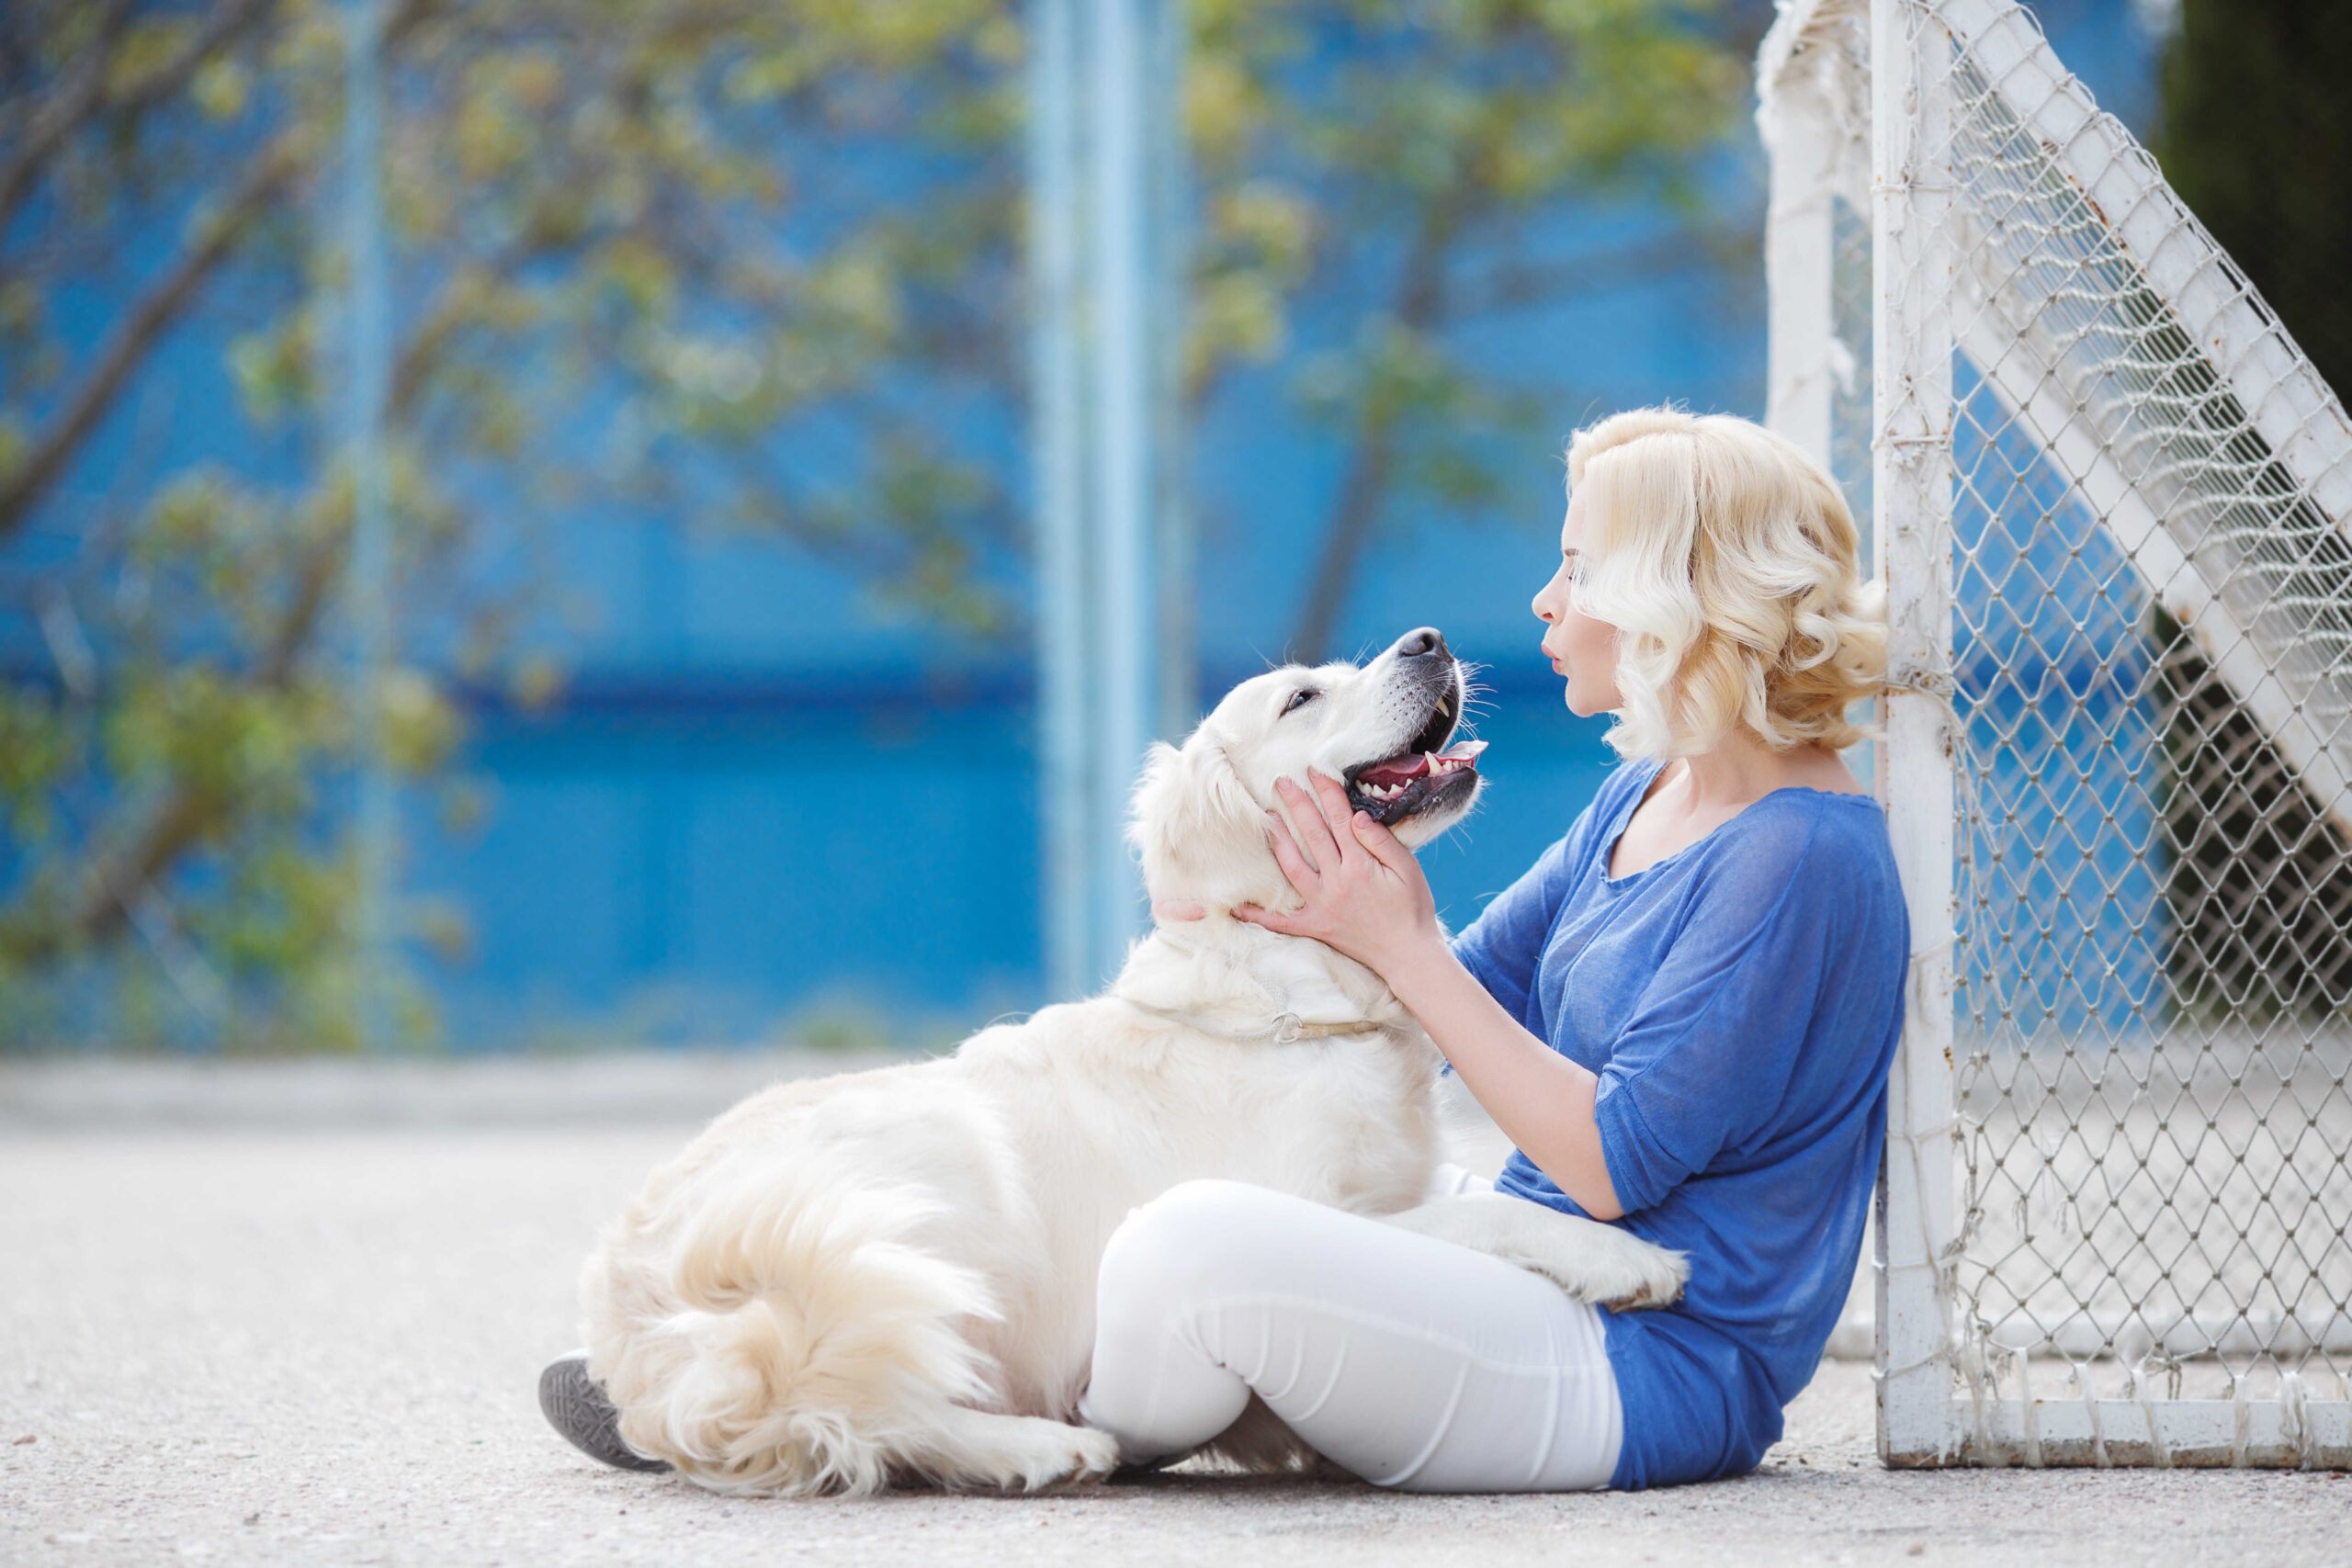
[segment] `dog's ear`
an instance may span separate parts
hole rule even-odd
[[[1153,897],[1180,897],[1222,906],[1268,897],[1267,873],[1281,880],[1268,847],[1264,811],[1244,787],[1221,743],[1205,730],[1196,730],[1182,749],[1157,742],[1151,747],[1133,796],[1128,840],[1141,856],[1147,885]]]

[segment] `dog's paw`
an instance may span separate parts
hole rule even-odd
[[[1613,1228],[1603,1227],[1606,1239],[1589,1238],[1585,1247],[1580,1247],[1572,1268],[1557,1270],[1536,1264],[1536,1268],[1577,1299],[1618,1311],[1668,1306],[1679,1299],[1689,1276],[1689,1265],[1684,1256]]]
[[[1023,1430],[1014,1440],[1003,1444],[996,1456],[998,1465],[991,1481],[1000,1490],[1032,1494],[1070,1487],[1106,1477],[1119,1462],[1116,1440],[1110,1434],[1092,1428],[1043,1420],[1023,1422]]]
[[[1110,1434],[1091,1428],[1073,1426],[1063,1429],[1068,1434],[1058,1444],[1049,1444],[1046,1465],[1031,1479],[1025,1479],[1019,1489],[1030,1492],[1064,1489],[1104,1479],[1119,1465],[1117,1442]]]
[[[1560,1213],[1521,1199],[1489,1192],[1444,1197],[1386,1219],[1386,1223],[1483,1252],[1546,1278],[1575,1299],[1620,1310],[1669,1305],[1679,1297],[1689,1271],[1683,1256],[1654,1245],[1618,1226]]]
[[[919,1447],[910,1447],[903,1456],[910,1469],[949,1489],[1034,1494],[1078,1484],[1107,1476],[1119,1461],[1115,1438],[1099,1430],[1046,1418],[981,1412],[956,1406],[945,1413]]]

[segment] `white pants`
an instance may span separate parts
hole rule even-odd
[[[1102,1264],[1091,1385],[1080,1406],[1080,1420],[1116,1437],[1124,1461],[1139,1464],[1186,1451],[1215,1438],[1241,1413],[1252,1391],[1317,1451],[1374,1483],[1419,1492],[1529,1492],[1603,1488],[1611,1477],[1622,1440],[1622,1412],[1598,1308],[1571,1300],[1545,1278],[1470,1249],[1268,1190],[1227,1180],[1184,1182],[1129,1214],[1111,1238]],[[1450,1191],[1486,1185],[1478,1178],[1446,1168]]]

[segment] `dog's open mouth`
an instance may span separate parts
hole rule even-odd
[[[1458,803],[1476,787],[1476,760],[1488,744],[1481,739],[1449,744],[1458,711],[1458,697],[1450,692],[1436,704],[1427,725],[1406,750],[1394,756],[1351,768],[1344,779],[1351,805],[1388,828],[1444,804]]]

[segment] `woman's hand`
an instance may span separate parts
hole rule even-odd
[[[1299,909],[1277,913],[1251,904],[1235,908],[1235,916],[1280,933],[1315,938],[1385,976],[1391,964],[1430,945],[1442,949],[1444,943],[1425,875],[1411,851],[1367,814],[1352,811],[1340,782],[1310,770],[1311,794],[1284,777],[1275,784],[1296,825],[1296,837],[1279,813],[1269,813],[1272,847],[1284,875],[1305,902]]]
[[[1244,904],[1233,914],[1270,930],[1320,940],[1381,976],[1517,1146],[1594,1218],[1622,1217],[1594,1115],[1599,1079],[1512,1019],[1449,950],[1436,919],[1433,899],[1417,859],[1388,829],[1351,808],[1340,783],[1310,771],[1311,794],[1284,778],[1276,786],[1297,826],[1295,837],[1279,814],[1270,813],[1270,835],[1277,861],[1305,905],[1283,914]]]

